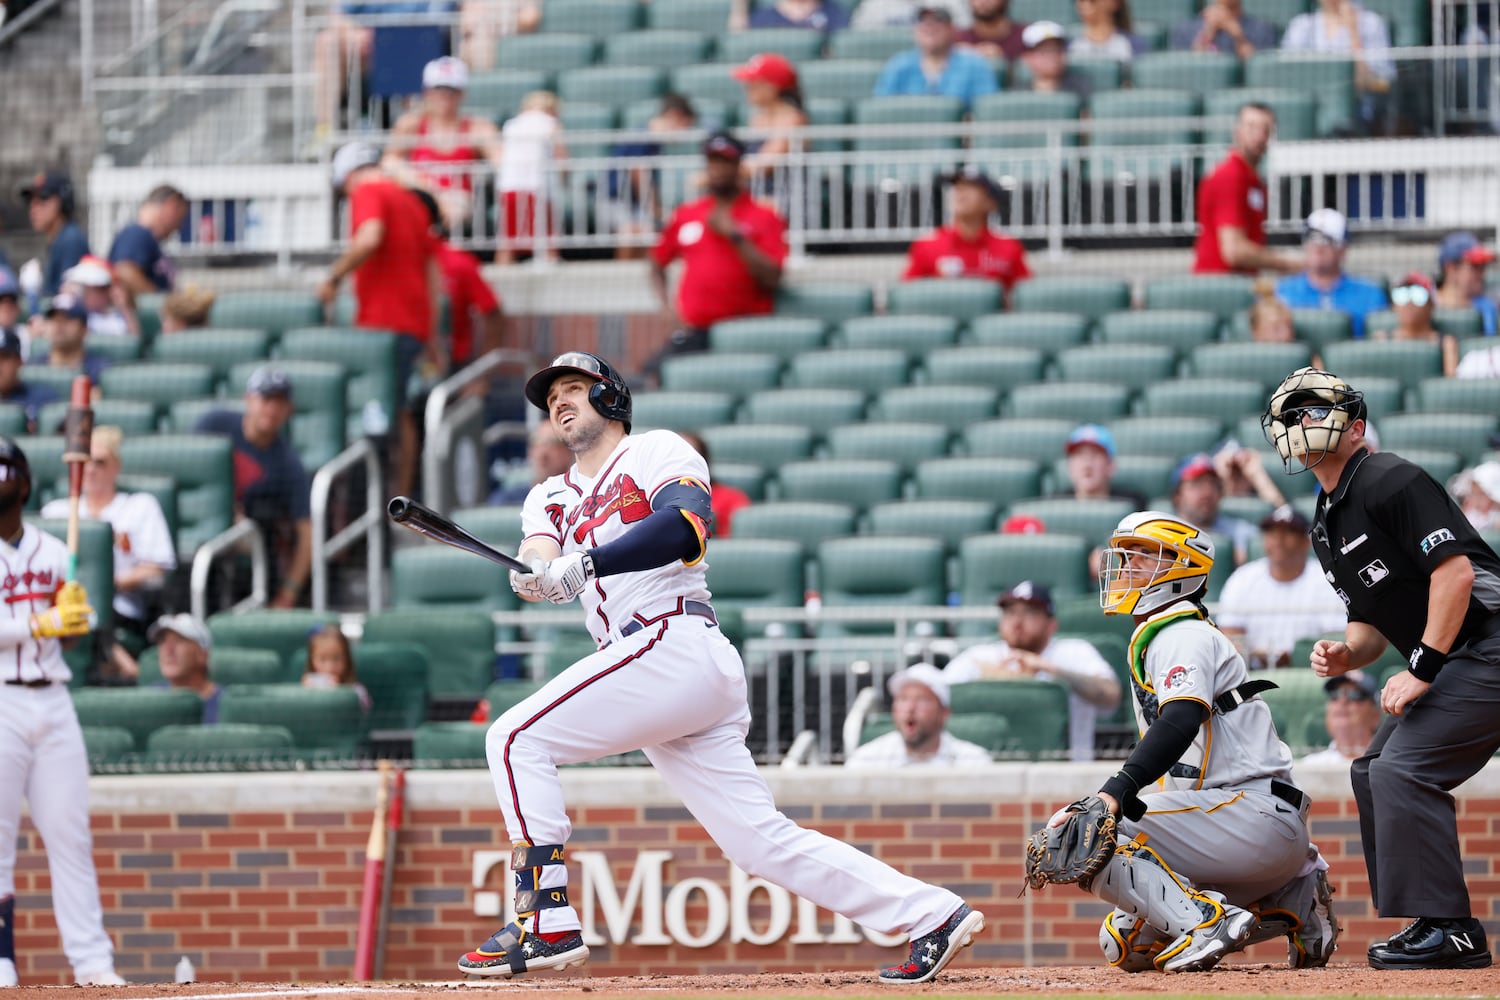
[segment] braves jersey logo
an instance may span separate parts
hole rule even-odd
[[[567,523],[572,532],[574,542],[580,544],[596,529],[618,513],[624,524],[637,522],[649,516],[652,511],[644,493],[629,474],[623,473],[615,478],[605,490],[586,497],[567,517]],[[547,510],[555,525],[561,532],[561,507],[549,504]]]
[[[51,599],[57,588],[55,573],[51,569],[40,571],[26,571],[20,574],[7,573],[0,582],[0,592],[6,603],[16,603],[22,601],[38,599]]]

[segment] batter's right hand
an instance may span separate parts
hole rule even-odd
[[[39,639],[56,639],[80,637],[92,631],[96,619],[94,609],[86,604],[65,604],[31,615],[30,624],[33,637]]]
[[[1349,647],[1346,642],[1339,640],[1319,640],[1314,643],[1310,656],[1310,665],[1315,675],[1326,678],[1346,673],[1352,669]]]
[[[512,590],[524,600],[535,602],[545,600],[542,590],[543,580],[542,576],[545,570],[545,561],[540,559],[530,559],[527,564],[531,567],[531,572],[523,574],[513,570],[509,574],[509,580]]]

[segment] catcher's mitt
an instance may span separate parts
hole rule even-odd
[[[1091,795],[1069,805],[1066,818],[1060,825],[1040,828],[1028,838],[1025,848],[1025,876],[1028,887],[1039,889],[1049,883],[1077,883],[1087,891],[1095,877],[1109,861],[1116,849],[1116,819],[1105,802],[1097,795]]]

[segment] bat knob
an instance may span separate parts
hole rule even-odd
[[[394,520],[402,522],[409,514],[412,502],[410,498],[405,496],[395,496],[388,503],[388,516]]]

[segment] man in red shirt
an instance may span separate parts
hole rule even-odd
[[[1239,109],[1228,156],[1199,184],[1197,206],[1199,227],[1193,269],[1194,273],[1221,273],[1234,272],[1252,274],[1262,269],[1294,274],[1303,269],[1302,258],[1273,251],[1266,246],[1265,227],[1267,203],[1266,185],[1256,172],[1275,130],[1275,112],[1265,104],[1251,101]]]
[[[708,196],[680,206],[666,225],[652,254],[652,283],[670,318],[681,324],[666,349],[647,365],[647,372],[653,374],[667,355],[706,349],[709,326],[720,320],[772,312],[786,254],[785,224],[775,211],[754,201],[741,185],[740,165],[746,148],[731,132],[720,131],[711,134],[704,143]],[[674,316],[667,288],[666,267],[680,257],[684,263]]]
[[[946,178],[951,186],[952,223],[911,244],[904,279],[965,277],[985,278],[1000,282],[1008,296],[1016,282],[1031,277],[1023,246],[1018,240],[1000,234],[989,227],[990,216],[999,208],[1000,191],[995,182],[978,167],[969,167]]]
[[[333,187],[349,197],[351,236],[346,250],[333,264],[317,292],[321,301],[332,304],[343,279],[353,273],[357,306],[355,326],[395,331],[398,335],[397,391],[399,440],[391,462],[395,471],[393,487],[398,493],[409,494],[415,483],[417,451],[417,418],[405,404],[405,396],[419,358],[427,372],[443,371],[444,366],[436,351],[434,338],[442,289],[436,239],[426,207],[415,194],[392,179],[379,167],[381,152],[367,143],[347,143],[335,153],[332,168]]]

